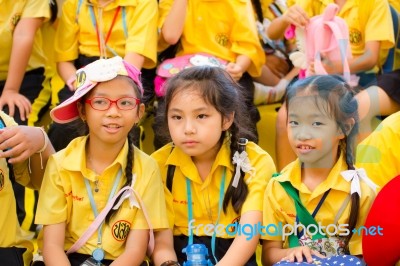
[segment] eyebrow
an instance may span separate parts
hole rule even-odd
[[[322,118],[326,117],[326,116],[319,114],[310,114],[312,115],[308,115],[307,117],[314,118]],[[288,116],[289,117],[296,118],[300,117],[298,115],[289,113]]]
[[[191,111],[193,112],[198,112],[205,111],[209,108],[205,107],[199,107],[201,108],[197,108],[193,110]],[[173,108],[169,109],[169,111],[182,112],[182,110],[178,108]]]
[[[92,96],[95,97],[110,97],[110,95],[106,93],[97,93],[97,92]],[[133,95],[131,94],[121,94],[116,96],[118,97],[116,98],[129,97],[137,97],[134,93]]]

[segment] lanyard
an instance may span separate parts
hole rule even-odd
[[[86,188],[90,202],[91,207],[95,217],[99,216],[98,215],[98,212],[92,191],[88,179],[84,178]],[[122,175],[122,171],[123,170],[119,169],[117,176],[114,181],[114,183],[111,191],[108,198],[107,203],[111,200],[116,191]],[[98,239],[97,243],[100,247],[102,243],[102,227],[104,223],[104,220],[99,227],[98,230]]]
[[[217,226],[219,221],[222,208],[225,186],[226,168],[225,166],[220,186],[219,196],[218,213],[218,217],[216,222],[214,225],[214,231],[212,236],[212,240],[211,244],[212,252],[215,262],[218,262],[215,255],[216,230],[216,226]],[[186,177],[186,188],[188,203],[188,229],[189,227],[190,229],[189,224],[193,219],[192,197],[191,188],[191,184],[190,179]],[[188,242],[189,245],[193,244],[193,231],[189,229],[189,237]]]
[[[116,21],[116,19],[121,8],[122,7],[118,6],[116,11],[115,12],[111,25],[107,33],[106,39],[101,38],[100,33],[99,26],[96,20],[95,14],[94,13],[93,6],[90,5],[89,8],[90,13],[91,17],[92,23],[96,31],[98,47],[99,47],[100,55],[102,55],[106,56],[106,51],[104,50],[103,43],[104,41],[104,45],[105,47],[110,37],[111,33]],[[102,17],[102,13],[98,15]]]
[[[325,192],[320,200],[317,205],[312,214],[312,216],[314,219],[316,215],[322,205],[329,193],[331,189],[330,189]],[[302,234],[303,236],[305,230],[301,230],[303,231],[298,232],[298,238],[302,237]],[[296,215],[296,223],[298,224],[300,221],[298,215]]]

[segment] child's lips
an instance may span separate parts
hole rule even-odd
[[[296,149],[302,154],[306,154],[314,150],[316,148],[312,146],[307,144],[300,144],[296,146]]]
[[[182,143],[186,146],[195,146],[198,142],[194,140],[187,140],[189,141],[185,141]]]
[[[115,124],[107,124],[103,125],[103,126],[107,132],[114,133],[119,131],[122,127],[121,125]]]

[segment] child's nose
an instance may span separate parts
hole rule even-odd
[[[310,128],[306,126],[301,126],[298,129],[297,133],[296,131],[296,138],[300,140],[304,140],[311,139],[312,137],[312,132]]]
[[[120,114],[120,111],[118,107],[116,102],[111,102],[109,109],[107,110],[107,114],[109,115],[113,115]]]
[[[187,134],[194,134],[196,132],[195,127],[193,123],[193,122],[188,119],[189,120],[186,120],[185,124],[184,133]]]

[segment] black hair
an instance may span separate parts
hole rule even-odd
[[[134,164],[133,166],[134,160],[134,133],[135,125],[133,125],[133,126],[129,133],[127,137],[128,139],[128,144],[127,163],[124,172],[126,179],[126,181],[122,187],[129,186],[131,186],[133,176],[132,171],[133,173]],[[142,100],[142,96],[140,90],[138,86],[131,78],[124,76],[118,76],[115,78],[119,78],[127,80],[131,85],[134,89],[136,97],[140,100],[140,103]],[[119,210],[117,210],[111,209],[109,213],[107,215],[105,220],[107,224],[108,223],[109,223],[114,214]],[[90,94],[91,93],[87,93],[80,101],[82,105],[89,96]],[[86,123],[85,126],[86,135],[87,135],[89,131],[89,130]],[[121,196],[115,201],[115,205],[118,202]],[[139,105],[137,108],[137,115],[139,112]]]
[[[315,100],[318,107],[323,108],[318,103],[318,99],[321,99],[327,103],[327,108],[326,113],[331,115],[345,136],[339,143],[339,151],[344,153],[348,169],[354,170],[354,154],[355,142],[358,131],[359,122],[358,111],[358,103],[354,96],[355,94],[351,86],[346,83],[340,76],[332,75],[315,75],[295,82],[290,86],[289,86],[286,97],[286,105],[288,112],[289,102],[297,95],[315,95]],[[360,201],[359,195],[356,193],[351,194],[351,205],[349,221],[349,227],[350,233],[345,240],[347,253],[350,239],[352,236],[352,231],[356,226],[358,218]],[[348,123],[350,118],[354,119],[354,125],[351,127]]]
[[[260,0],[252,0],[252,5],[257,16],[257,18],[262,24],[264,19],[261,3]]]
[[[240,138],[255,139],[254,133],[249,130],[251,124],[240,88],[240,85],[232,79],[230,75],[224,70],[216,67],[203,66],[201,67],[193,67],[182,71],[168,80],[165,84],[166,92],[164,105],[158,114],[162,119],[157,120],[164,124],[164,128],[167,128],[168,122],[167,116],[170,103],[176,94],[189,90],[197,90],[206,102],[214,107],[221,115],[223,119],[228,118],[234,113],[233,123],[226,133],[222,133],[218,144],[222,145],[226,135],[229,134],[231,158],[238,149],[238,142]],[[248,194],[248,188],[243,179],[244,174],[242,171],[237,189],[232,186],[232,179],[226,192],[223,203],[223,208],[225,213],[229,203],[231,203],[236,213],[240,213],[243,204]],[[171,140],[168,130],[164,130],[164,138]]]
[[[53,23],[56,21],[58,13],[58,5],[56,1],[57,0],[51,0],[49,1],[50,9],[50,22]]]

